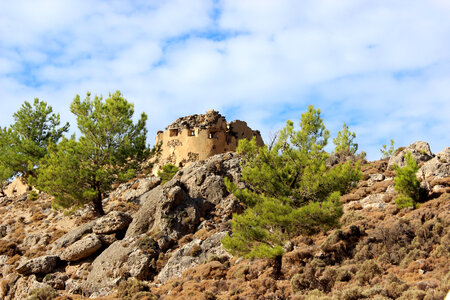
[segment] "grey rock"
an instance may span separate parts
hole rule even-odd
[[[126,201],[135,202],[139,203],[139,197],[145,193],[149,191],[158,185],[161,181],[160,177],[153,176],[149,176],[149,177],[137,179],[132,182],[121,184],[115,191],[111,193],[110,197],[120,198]],[[136,186],[138,188],[132,188]]]
[[[199,239],[196,239],[176,250],[172,255],[166,264],[160,272],[157,278],[159,282],[164,283],[175,277],[180,277],[184,271],[195,266],[203,263],[213,256],[218,257],[224,256],[231,257],[222,247],[221,240],[226,236],[227,232],[220,232],[212,235],[203,241]],[[195,247],[200,249],[197,251],[193,251],[194,246]]]
[[[65,288],[65,281],[69,279],[68,275],[64,273],[58,272],[56,273],[48,274],[44,277],[43,282],[47,284],[57,290],[64,290]]]
[[[117,211],[113,211],[98,219],[93,227],[93,232],[99,234],[110,234],[125,229],[131,223],[132,219],[130,215],[126,213]]]
[[[371,208],[369,207],[383,209],[388,205],[383,201],[383,195],[385,194],[372,194],[370,195],[359,201],[359,202],[363,208]]]
[[[86,258],[90,256],[96,252],[102,247],[102,241],[98,238],[96,234],[90,234],[82,239],[74,243],[65,249],[60,256],[61,259],[67,261],[77,261]]]
[[[224,177],[228,177],[237,184],[239,180],[240,168],[240,161],[235,153],[226,153],[213,156],[204,161],[197,162],[179,171],[175,177],[163,186],[159,186],[144,194],[140,197],[141,207],[134,217],[126,233],[126,237],[136,236],[148,232],[161,234],[175,240],[186,234],[193,233],[200,223],[200,218],[207,216],[211,211],[216,211],[220,208],[220,215],[229,218],[238,208],[237,202],[233,197],[227,198],[229,194],[224,184]]]
[[[105,250],[98,256],[96,258],[92,264],[92,268],[86,280],[82,284],[82,289],[84,293],[92,296],[101,291],[101,295],[107,295],[114,289],[121,280],[126,279],[123,275],[128,272],[131,276],[135,276],[143,280],[145,280],[148,273],[151,256],[147,255],[141,251],[139,249],[134,238],[124,238],[126,239],[116,241]]]
[[[43,256],[29,260],[24,263],[20,264],[16,269],[17,272],[23,275],[36,274],[46,274],[51,272],[56,267],[58,260],[59,262],[59,257],[55,255],[46,255],[48,256]]]
[[[434,157],[434,155],[431,151],[429,144],[425,142],[421,141],[417,141],[407,147],[395,155],[390,158],[388,163],[388,167],[392,168],[394,165],[398,165],[399,167],[403,167],[406,165],[406,161],[405,157],[408,152],[412,153],[411,154],[418,163],[422,162],[426,162]]]
[[[80,294],[82,293],[81,284],[79,280],[73,279],[71,278],[66,281],[65,282],[65,289],[68,293],[73,294]]]
[[[447,147],[442,151],[436,154],[434,158],[426,162],[419,170],[416,175],[420,178],[427,178],[433,176],[439,178],[444,178],[450,176],[450,147]]]
[[[371,174],[369,175],[371,180],[376,181],[383,181],[385,178],[386,177],[382,174]]]
[[[52,249],[55,251],[61,248],[66,247],[79,240],[80,238],[89,233],[92,233],[92,229],[93,227],[96,223],[96,221],[91,221],[91,222],[84,224],[81,226],[68,233],[67,233],[55,241],[52,245]]]

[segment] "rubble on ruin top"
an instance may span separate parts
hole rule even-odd
[[[227,119],[217,111],[212,110],[208,110],[206,114],[197,115],[197,114],[187,116],[179,118],[174,122],[165,128],[166,130],[173,129],[184,129],[182,128],[189,129],[197,128],[204,129],[209,128],[218,123],[219,119],[222,119],[225,124]]]

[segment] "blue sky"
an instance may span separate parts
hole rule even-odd
[[[2,1],[0,8],[0,127],[12,123],[12,115],[25,100],[31,101],[36,97],[49,103],[75,131],[76,124],[68,108],[76,94],[85,95],[87,91],[105,95],[119,89],[135,106],[136,116],[145,111],[149,116],[149,142],[153,144],[156,130],[162,129],[180,116],[203,113],[210,108],[218,110],[230,120],[239,119],[247,121],[252,128],[260,130],[266,139],[275,131],[282,128],[287,118],[297,122],[310,103],[321,109],[326,125],[334,137],[345,121],[356,134],[360,149],[367,151],[369,159],[379,159],[379,148],[393,138],[398,146],[405,146],[417,140],[428,141],[435,153],[450,145],[450,2],[446,0],[413,1],[332,0],[290,1],[243,0],[113,1],[52,0],[20,1]]]

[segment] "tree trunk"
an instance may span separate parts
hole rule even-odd
[[[282,275],[281,271],[282,265],[282,254],[271,259],[271,263],[273,266],[273,275],[276,280],[280,279],[281,275]]]
[[[98,190],[96,199],[94,199],[93,204],[94,210],[102,216],[106,214],[105,213],[102,206],[102,195],[100,191],[99,192]]]

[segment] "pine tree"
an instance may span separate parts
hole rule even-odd
[[[393,155],[395,151],[394,145],[394,141],[392,138],[390,141],[390,145],[389,149],[388,149],[386,144],[383,144],[381,150],[380,148],[381,155],[382,153],[382,158],[386,158],[391,156]]]
[[[396,165],[393,167],[396,173],[396,177],[394,179],[395,189],[399,194],[395,201],[399,209],[400,208],[404,208],[411,207],[416,208],[419,201],[421,197],[421,190],[420,183],[416,176],[416,174],[419,169],[416,161],[413,157],[408,151],[405,157],[406,161],[406,167],[401,168]]]
[[[358,149],[358,144],[353,142],[356,137],[356,134],[349,131],[349,127],[344,122],[343,126],[343,130],[338,132],[337,138],[333,139],[333,143],[335,144],[335,153],[344,153],[342,152],[348,153],[352,155],[356,155],[355,154]]]
[[[275,276],[279,275],[283,251],[282,247],[287,240],[299,234],[312,234],[339,226],[339,219],[343,212],[342,205],[339,200],[339,194],[345,192],[359,179],[361,174],[359,164],[353,166],[350,162],[327,169],[325,165],[328,154],[324,151],[329,135],[320,116],[320,111],[310,106],[307,112],[301,115],[300,130],[295,131],[293,121],[287,121],[287,125],[280,133],[278,140],[270,149],[266,146],[258,147],[255,141],[240,140],[237,151],[241,154],[244,162],[242,168],[242,180],[250,185],[251,189],[239,189],[227,179],[225,183],[227,187],[247,208],[243,214],[233,216],[232,224],[233,234],[223,239],[223,246],[234,255],[243,255],[247,257],[264,257],[274,259]]]
[[[139,121],[134,125],[132,118],[134,111],[133,105],[126,100],[118,90],[105,100],[100,96],[91,100],[89,92],[83,102],[77,94],[71,105],[71,111],[77,116],[77,122],[81,135],[78,141],[73,137],[69,139],[64,139],[57,145],[52,144],[49,148],[49,155],[42,160],[37,180],[37,187],[55,196],[54,205],[65,208],[90,203],[99,214],[103,215],[102,199],[112,188],[112,184],[116,182],[122,182],[135,176],[143,161],[148,158],[150,152],[146,144],[146,124],[147,116],[143,113]]]
[[[58,143],[64,132],[68,132],[69,124],[67,123],[59,129],[60,119],[59,114],[53,113],[52,107],[47,105],[47,103],[36,98],[33,103],[33,105],[26,101],[22,105],[20,109],[13,115],[14,119],[14,123],[8,128],[4,128],[0,130],[1,149],[0,160],[0,165],[5,168],[11,171],[13,175],[23,175],[27,176],[34,173],[34,170],[38,167],[40,159],[45,156],[49,143]]]

